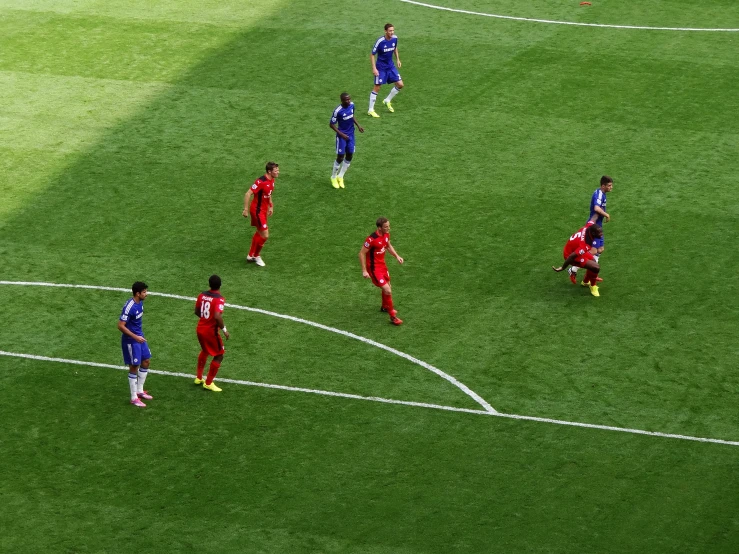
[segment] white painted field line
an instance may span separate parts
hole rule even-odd
[[[475,410],[435,404],[406,401],[376,397],[371,397],[345,393],[280,385],[223,378],[219,377],[217,382],[297,392],[308,393],[327,396],[369,401],[391,404],[419,407],[457,412],[480,414],[492,414],[485,410]],[[83,361],[3,351],[0,350],[0,356],[14,357],[34,360],[114,369],[122,371],[129,369],[125,366]],[[149,373],[192,379],[196,378],[194,374],[149,369]]]
[[[344,393],[247,381],[218,378],[219,382],[298,392],[353,399],[424,408],[491,416],[512,419],[584,428],[683,440],[734,446],[739,446],[739,441],[730,441],[726,440],[657,432],[611,426],[584,423],[522,415],[497,413],[492,413],[485,410],[474,410],[434,404],[405,401],[375,397],[370,397]],[[0,351],[0,356],[4,356],[96,367],[110,368],[122,371],[128,370],[123,366],[58,358],[19,353]],[[150,373],[191,379],[196,376],[190,374],[149,369]]]
[[[403,352],[370,339],[342,330],[292,316],[250,307],[227,303],[226,307],[258,313],[307,325],[344,336],[384,350],[409,361],[434,373],[453,385],[475,401],[487,412],[495,414],[498,413],[492,406],[476,393],[455,378],[439,369],[423,361]],[[130,289],[92,285],[66,284],[42,282],[10,281],[0,281],[0,285],[31,286],[70,288],[124,292],[131,293]],[[149,295],[195,302],[197,298],[156,292],[148,292]]]
[[[486,13],[452,8],[425,3],[412,0],[399,0],[402,2],[428,8],[470,15],[480,16],[500,19],[551,24],[588,27],[637,30],[681,31],[688,32],[739,32],[739,28],[695,28],[673,27],[662,27],[623,25],[588,23],[564,21],[541,19],[520,17]]]

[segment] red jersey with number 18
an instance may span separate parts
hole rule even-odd
[[[203,292],[198,296],[195,307],[195,311],[199,318],[196,331],[200,332],[208,330],[218,330],[218,325],[214,315],[217,313],[223,313],[225,305],[225,298],[217,292],[208,290]]]

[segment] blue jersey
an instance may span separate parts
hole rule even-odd
[[[330,123],[336,125],[340,131],[348,135],[353,136],[354,132],[354,103],[352,102],[349,107],[345,108],[341,105],[340,105],[335,109],[331,118]]]
[[[125,322],[126,328],[134,334],[143,337],[142,325],[143,309],[143,302],[136,303],[132,297],[124,305],[119,320]],[[131,338],[123,333],[122,338],[125,341],[136,342]]]
[[[398,38],[394,36],[388,41],[383,34],[375,43],[372,50],[372,55],[377,55],[376,64],[377,69],[387,69],[395,67],[393,60],[393,54],[397,47]]]
[[[598,226],[602,227],[603,223],[603,216],[595,211],[596,206],[600,207],[603,211],[607,211],[606,208],[606,194],[600,189],[596,189],[592,196],[590,206],[590,219],[595,215],[597,215],[595,222]]]

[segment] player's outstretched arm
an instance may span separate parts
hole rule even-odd
[[[574,253],[570,254],[561,267],[556,267],[552,266],[552,269],[556,272],[560,272],[567,268],[568,266],[572,264],[577,256],[577,252],[572,252]]]

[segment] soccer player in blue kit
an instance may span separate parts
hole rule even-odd
[[[599,188],[595,190],[591,198],[589,222],[593,222],[598,226],[602,228],[604,222],[610,222],[610,216],[606,209],[607,193],[612,191],[613,187],[613,179],[607,175],[603,175],[600,180],[600,184]],[[604,239],[602,236],[593,242],[593,253],[596,264],[599,260],[599,256],[604,250]],[[572,283],[576,283],[576,279],[575,275],[577,271],[577,267],[570,267],[568,270]]]
[[[345,92],[340,95],[341,103],[333,112],[330,122],[330,127],[336,134],[336,152],[337,156],[333,166],[333,170],[331,176],[331,184],[336,189],[341,188],[345,188],[344,181],[344,176],[349,167],[352,160],[355,149],[354,126],[356,126],[360,133],[365,132],[354,116],[354,105],[349,94]]]
[[[384,26],[385,34],[376,40],[372,50],[370,57],[374,79],[374,87],[370,95],[368,115],[376,118],[380,117],[374,109],[375,103],[382,84],[396,84],[383,101],[383,103],[390,112],[394,112],[391,101],[404,85],[398,70],[401,66],[397,44],[398,40],[394,33],[394,27],[390,22]],[[393,52],[397,62],[397,69],[393,61]]]
[[[133,297],[124,304],[118,323],[118,329],[122,332],[121,341],[124,363],[129,366],[129,383],[131,399],[130,403],[138,407],[146,407],[142,400],[150,400],[154,398],[143,388],[148,372],[151,354],[142,330],[143,304],[148,292],[148,286],[140,280],[132,284]]]

